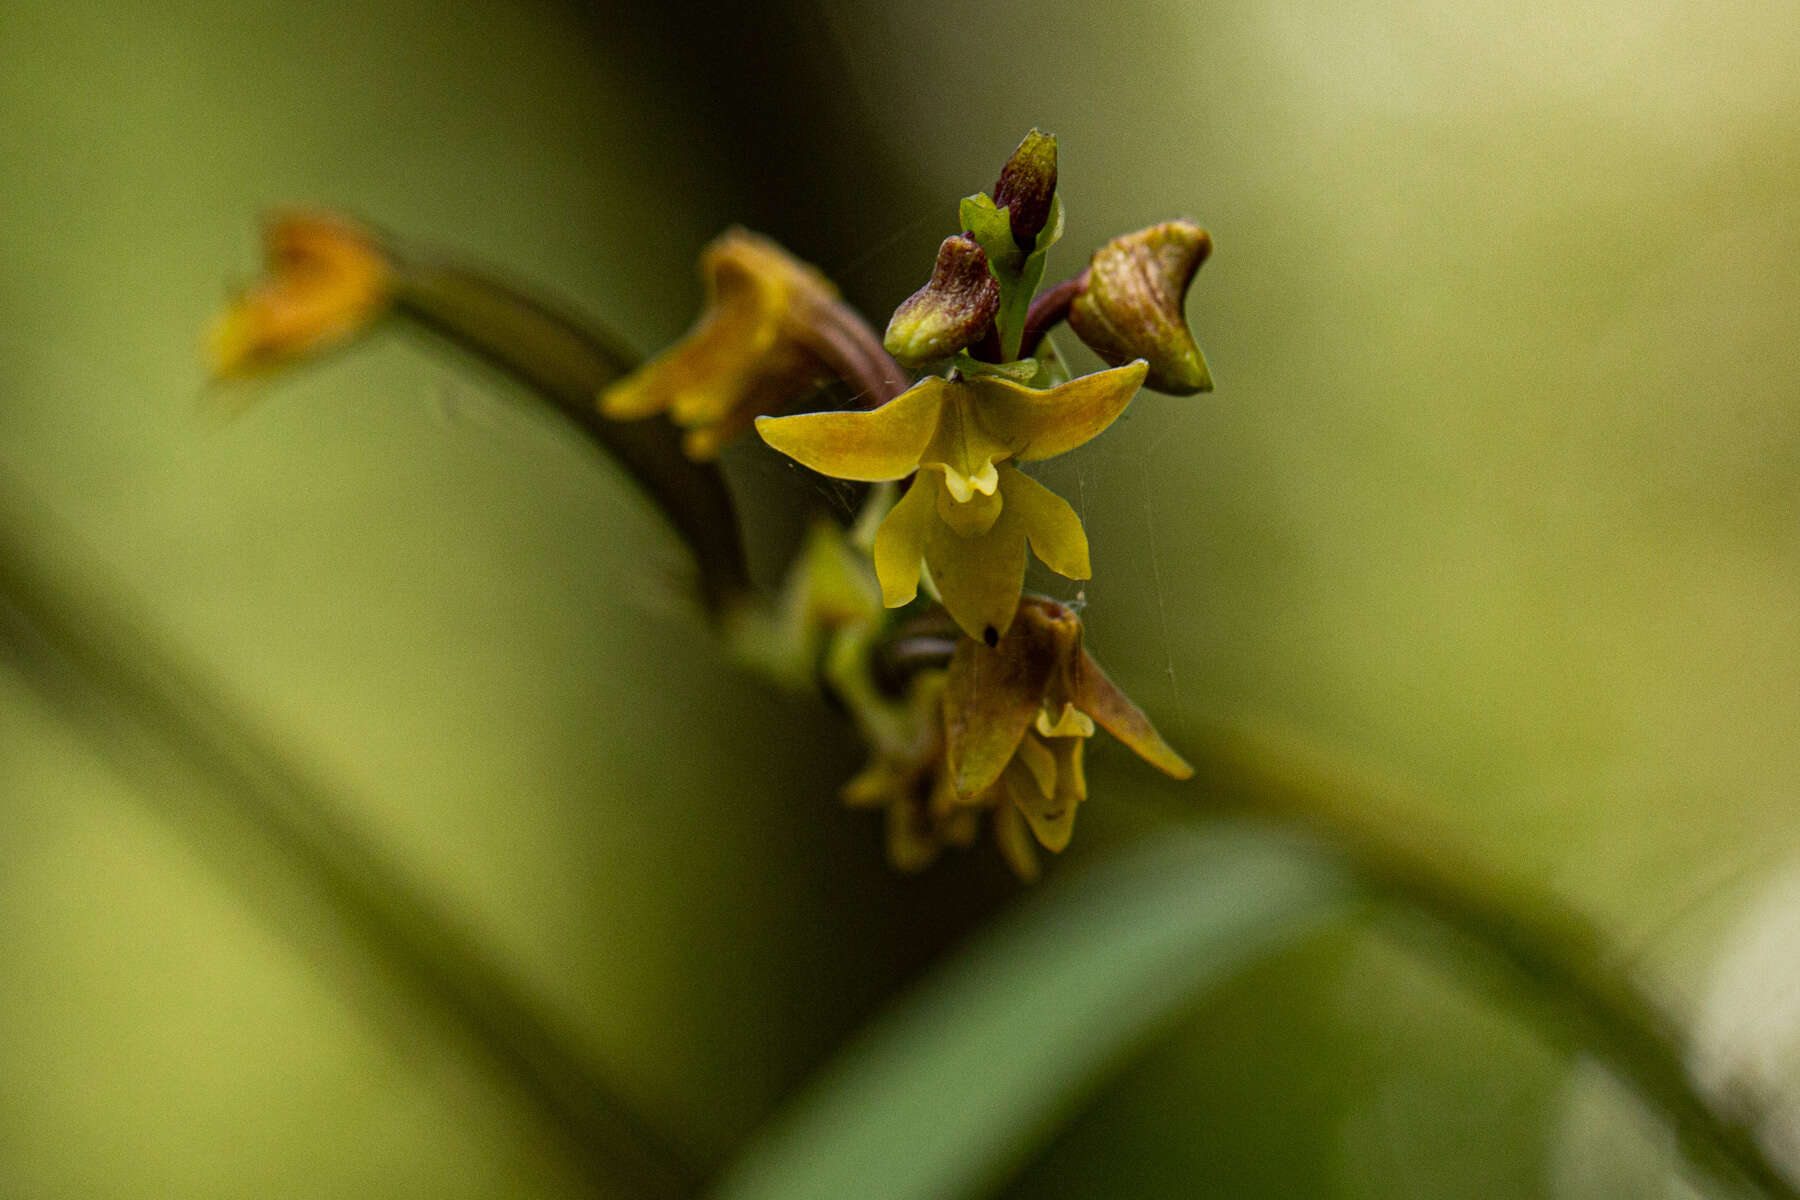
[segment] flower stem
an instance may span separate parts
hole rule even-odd
[[[734,507],[722,474],[714,466],[690,461],[682,452],[680,431],[663,416],[636,421],[611,421],[600,414],[596,400],[600,389],[635,366],[634,357],[600,332],[479,271],[443,262],[410,258],[393,251],[398,269],[397,305],[399,312],[515,377],[545,399],[627,470],[688,546],[698,563],[702,598],[716,616],[744,603],[752,591]]]
[[[1764,1197],[1797,1200],[1800,1190],[1765,1154],[1751,1117],[1703,1093],[1684,1065],[1685,1040],[1673,1016],[1626,974],[1609,965],[1606,937],[1596,924],[1557,897],[1507,877],[1454,847],[1454,841],[1420,819],[1427,807],[1391,781],[1332,758],[1290,734],[1238,727],[1215,729],[1194,748],[1199,780],[1251,813],[1308,830],[1349,859],[1375,889],[1433,916],[1485,948],[1568,1021],[1566,1034],[1601,1055],[1667,1116],[1690,1163],[1717,1181],[1747,1185]]]
[[[229,697],[137,617],[138,608],[78,546],[78,539],[0,470],[0,663],[16,668],[172,821],[264,907],[263,913],[305,952],[342,971],[349,994],[369,1004],[376,1018],[410,1012],[435,1022],[538,1112],[596,1188],[656,1200],[690,1194],[698,1176],[681,1148],[643,1117],[570,1032],[548,1018],[456,916],[431,900],[349,820],[338,797],[267,732],[243,717]]]
[[[1020,353],[1021,357],[1028,357],[1034,354],[1045,335],[1056,325],[1067,319],[1073,301],[1081,295],[1088,283],[1088,272],[1084,271],[1078,275],[1062,281],[1035,297],[1027,314]]]

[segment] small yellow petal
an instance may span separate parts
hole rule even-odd
[[[1071,841],[1076,812],[1080,802],[1068,786],[1058,786],[1053,795],[1046,795],[1028,770],[1016,763],[1007,770],[1004,786],[1040,844],[1054,853],[1060,853]]]
[[[874,482],[900,479],[916,470],[925,449],[936,431],[948,384],[943,379],[927,379],[879,408],[870,411],[817,413],[778,418],[764,417],[756,422],[757,431],[770,446],[822,474],[842,479]]]
[[[1019,809],[1011,803],[1003,803],[995,810],[994,821],[995,840],[1002,856],[1017,877],[1025,883],[1035,882],[1040,874],[1040,866],[1030,833]]]
[[[965,386],[974,389],[977,420],[1008,448],[1018,461],[1037,461],[1067,452],[1099,435],[1123,412],[1143,382],[1147,368],[1142,360],[1124,366],[1084,376],[1049,390],[1032,389],[996,376],[984,376],[969,380]]]
[[[1008,509],[1014,513],[1029,539],[1032,551],[1052,570],[1068,579],[1085,580],[1091,577],[1089,544],[1080,519],[1066,501],[1016,468],[1005,466],[1002,470],[1002,490]]]
[[[838,304],[837,292],[823,276],[766,238],[739,229],[729,231],[709,245],[700,261],[708,295],[702,316],[682,339],[637,370],[603,390],[597,399],[601,413],[612,420],[638,420],[664,413],[690,433],[684,447],[691,458],[712,458],[725,443],[747,429],[756,415],[782,412],[826,382],[833,373],[825,357],[806,335],[812,324]]]
[[[911,802],[889,804],[887,811],[887,848],[890,865],[895,871],[909,874],[924,870],[938,858],[942,848],[929,816],[919,804]]]
[[[966,539],[939,520],[931,520],[925,531],[924,553],[948,614],[971,637],[992,644],[1010,628],[1019,601],[1027,559],[1026,537],[1019,519],[1007,504],[988,533]]]
[[[899,769],[893,760],[878,756],[863,770],[844,784],[840,792],[840,798],[847,807],[858,809],[884,808],[904,800],[912,784],[912,779]]]
[[[1091,718],[1077,709],[1072,703],[1064,703],[1061,712],[1052,717],[1048,708],[1040,709],[1033,726],[1041,736],[1048,738],[1089,738],[1095,733],[1095,724]]]
[[[928,526],[935,524],[933,495],[938,489],[938,482],[926,475],[920,475],[882,521],[873,541],[872,556],[885,607],[896,608],[909,603],[916,597]]]
[[[1047,798],[1055,795],[1057,784],[1057,767],[1056,756],[1039,737],[1028,734],[1020,741],[1015,757],[1027,770],[1032,777],[1039,791]]]

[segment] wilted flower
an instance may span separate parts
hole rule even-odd
[[[1099,434],[1122,413],[1144,378],[1145,364],[1137,363],[1077,379],[1052,389],[1035,390],[998,377],[928,378],[880,408],[866,412],[830,412],[758,420],[758,432],[772,447],[825,475],[859,481],[899,480],[916,471],[919,477],[881,523],[872,550],[885,605],[898,608],[916,597],[922,562],[929,566],[948,613],[970,636],[991,642],[1007,632],[1017,607],[1029,546],[1051,569],[1071,579],[1089,578],[1088,542],[1078,517],[1067,503],[1006,461],[1037,461],[1069,451]]]
[[[394,274],[390,261],[367,232],[343,218],[323,213],[283,213],[269,217],[264,226],[265,278],[235,295],[208,334],[208,360],[213,376],[223,379],[254,375],[330,347],[362,331],[388,309],[393,296]]]
[[[889,862],[898,871],[917,872],[933,863],[946,845],[971,846],[979,830],[979,810],[959,803],[944,768],[944,736],[941,705],[946,674],[940,669],[920,673],[910,681],[905,696],[883,724],[883,735],[875,739],[869,764],[842,787],[841,797],[848,807],[883,810],[887,819],[886,837]]]
[[[1167,222],[1113,239],[1093,254],[1082,293],[1072,302],[1067,321],[1076,334],[1106,362],[1117,364],[1140,358],[1150,363],[1145,386],[1164,393],[1186,395],[1212,390],[1208,366],[1188,327],[1184,312],[1185,296],[1191,280],[1212,249],[1210,234],[1189,220]]]
[[[1015,874],[1028,883],[1040,873],[1032,836],[1023,813],[998,784],[976,798],[959,797],[946,764],[943,698],[947,674],[938,668],[913,676],[899,710],[885,725],[885,737],[877,738],[868,765],[845,785],[840,796],[849,808],[883,810],[888,860],[894,869],[909,873],[920,871],[934,863],[946,847],[969,848],[977,838],[983,817],[991,813],[996,847]]]
[[[1025,597],[1009,632],[992,647],[966,640],[959,643],[950,663],[944,694],[946,768],[955,793],[966,802],[990,802],[995,788],[1021,812],[1040,844],[1056,852],[1068,845],[1077,807],[1087,797],[1082,752],[1098,724],[1152,765],[1178,779],[1190,778],[1193,770],[1160,736],[1145,716],[1108,678],[1083,647],[1080,618],[1067,607],[1041,597]]]
[[[702,317],[684,338],[625,378],[602,391],[599,401],[603,415],[616,420],[635,420],[665,413],[688,432],[683,447],[690,458],[709,459],[761,415],[784,410],[837,375],[861,386],[883,386],[887,376],[897,376],[861,319],[843,305],[836,288],[816,269],[794,258],[772,240],[735,228],[708,245],[700,261],[708,295]]]

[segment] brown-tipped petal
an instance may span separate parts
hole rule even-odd
[[[991,326],[1001,298],[998,283],[990,270],[986,253],[971,235],[959,234],[946,239],[940,248],[930,281],[895,309],[884,338],[885,349],[902,364],[917,367],[949,356],[981,340]]]
[[[974,391],[973,406],[982,427],[1010,448],[1018,461],[1038,461],[1064,453],[1098,436],[1123,413],[1145,378],[1146,364],[1137,362],[1078,378],[1049,390],[1032,389],[995,376],[980,376],[963,384]]]
[[[1007,770],[1003,786],[1026,819],[1039,843],[1055,854],[1064,850],[1071,840],[1076,813],[1085,790],[1081,757],[1085,739],[1059,739],[1046,750],[1055,760],[1057,768],[1057,785],[1052,793],[1043,792],[1030,772],[1016,762]]]
[[[1194,769],[1160,736],[1144,713],[1117,688],[1085,650],[1081,654],[1073,683],[1072,702],[1112,735],[1153,766],[1176,779],[1189,779]]]
[[[994,205],[1008,210],[1013,238],[1021,250],[1028,253],[1034,248],[1037,234],[1042,231],[1047,223],[1057,183],[1057,143],[1054,136],[1045,134],[1034,128],[1026,135],[1003,168],[993,191]]]
[[[1072,303],[1067,322],[1077,335],[1105,361],[1116,364],[1143,357],[1150,365],[1146,386],[1161,392],[1184,395],[1212,390],[1211,374],[1186,322],[1184,307],[1187,289],[1197,269],[1210,253],[1212,242],[1206,231],[1190,221],[1171,221],[1111,240],[1092,255],[1086,290]]]
[[[999,778],[1035,718],[1055,665],[1054,656],[1028,638],[1006,637],[993,648],[974,641],[961,642],[951,660],[944,696],[947,763],[958,793],[966,797],[983,792]]]
[[[785,417],[761,417],[756,422],[757,431],[771,447],[822,474],[842,479],[873,482],[901,479],[918,468],[920,457],[935,433],[950,383],[935,377],[926,380],[881,407],[867,412],[824,412]]]

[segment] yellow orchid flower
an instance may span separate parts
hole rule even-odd
[[[394,271],[390,261],[367,232],[342,217],[321,213],[281,213],[266,220],[264,231],[266,278],[235,295],[209,332],[207,358],[215,379],[253,376],[332,346],[360,332],[388,309],[393,297]]]
[[[687,431],[683,451],[694,460],[711,459],[759,415],[784,410],[838,375],[866,387],[868,374],[899,376],[871,333],[841,301],[837,289],[815,268],[797,259],[771,240],[742,229],[731,229],[707,246],[700,261],[708,298],[702,316],[686,336],[652,360],[599,394],[601,413],[613,420],[636,420],[664,413]]]
[[[917,479],[880,524],[872,555],[886,606],[909,604],[916,595],[923,563],[929,566],[947,612],[967,634],[992,644],[1007,633],[1017,609],[1029,548],[1056,573],[1077,580],[1090,578],[1088,543],[1079,519],[1069,504],[1010,464],[1051,458],[1085,443],[1108,427],[1123,411],[1144,379],[1146,364],[1137,362],[1041,391],[999,377],[929,378],[873,411],[817,413],[757,420],[757,431],[770,446],[824,475],[862,481],[898,480],[917,472]]]
[[[994,804],[997,793],[1016,808],[1041,846],[1058,853],[1069,844],[1077,808],[1086,798],[1083,749],[1097,727],[1105,729],[1156,768],[1177,779],[1191,778],[1192,768],[1160,736],[1143,713],[1110,680],[1083,648],[1081,619],[1067,607],[1039,597],[1025,597],[1009,632],[991,647],[968,640],[961,641],[951,660],[944,689],[945,767],[952,788],[965,804]]]

